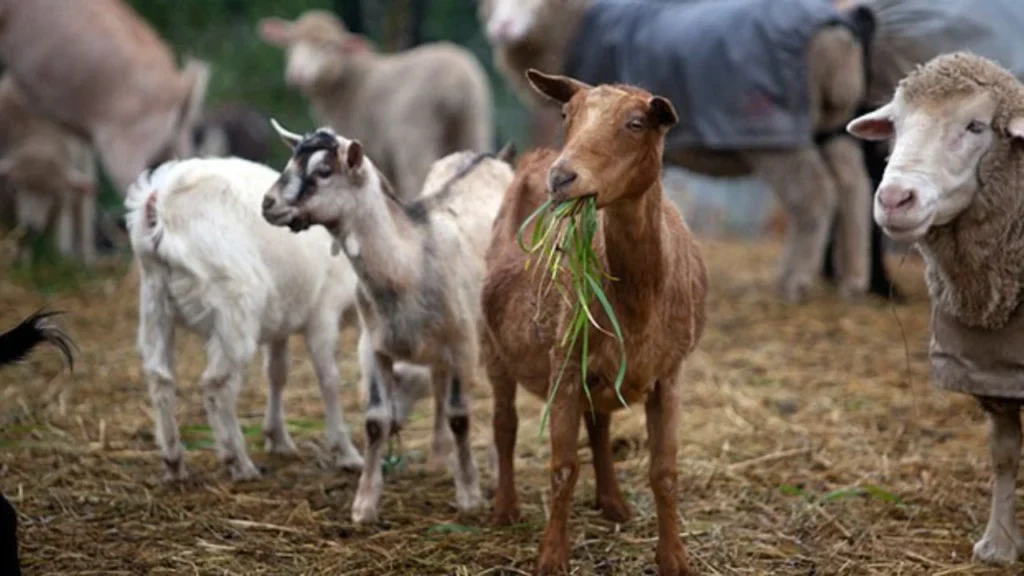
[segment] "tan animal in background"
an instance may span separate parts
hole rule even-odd
[[[193,60],[182,70],[177,69],[171,49],[143,19],[122,0],[0,0],[0,58],[41,115],[93,144],[117,190],[122,194],[144,169],[172,156],[191,156],[191,130],[203,107],[209,75],[207,64]]]
[[[97,188],[96,160],[90,144],[37,113],[10,74],[5,74],[0,81],[0,150],[0,195],[6,196],[12,219],[1,213],[3,219],[39,233],[52,233],[56,238],[56,248],[65,256],[78,255],[88,266],[96,261],[95,227]]]
[[[287,49],[286,82],[308,98],[318,121],[364,144],[368,155],[396,187],[399,198],[408,200],[416,197],[433,162],[450,153],[461,150],[485,152],[493,147],[493,105],[489,82],[485,70],[468,49],[448,42],[429,43],[401,53],[385,54],[377,52],[367,39],[347,31],[341,21],[331,12],[311,10],[293,21],[268,17],[260,22],[260,34],[267,43]]]
[[[582,374],[578,348],[559,346],[571,315],[559,290],[542,291],[537,281],[544,276],[526,267],[528,257],[517,244],[516,235],[523,222],[549,197],[557,202],[596,195],[599,224],[593,243],[601,267],[618,280],[605,282],[603,289],[621,327],[628,361],[620,396],[629,404],[644,403],[651,456],[650,479],[658,517],[657,563],[659,576],[689,575],[687,555],[681,541],[677,500],[677,459],[681,364],[698,343],[706,321],[707,273],[702,255],[678,208],[664,197],[660,177],[665,133],[679,120],[669,100],[626,85],[590,86],[565,76],[549,76],[530,69],[526,76],[539,94],[563,106],[566,117],[566,143],[560,152],[546,148],[525,155],[505,194],[487,253],[487,271],[482,298],[486,330],[481,347],[494,393],[494,434],[499,463],[494,515],[500,525],[519,521],[519,508],[513,468],[517,430],[516,397],[518,384],[535,396],[550,399],[551,477],[551,513],[540,545],[537,574],[554,574],[569,568],[570,545],[568,519],[580,466],[576,440],[581,419],[587,425],[597,485],[597,504],[604,517],[621,523],[632,515],[616,480],[610,445],[611,413],[622,407],[613,386],[620,364],[619,349],[615,339],[589,327],[587,374]],[[600,306],[593,306],[598,324],[612,326]],[[582,388],[583,379],[589,386],[592,408]],[[529,239],[533,224],[523,234]]]

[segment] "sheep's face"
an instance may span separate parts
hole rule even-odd
[[[266,18],[260,21],[260,35],[266,43],[286,49],[285,81],[288,86],[309,93],[324,78],[343,74],[353,55],[369,50],[370,46],[361,36],[349,33],[334,15],[320,11],[309,11],[295,21],[289,21],[278,18]]]
[[[293,149],[293,154],[275,184],[266,192],[262,207],[263,216],[270,224],[287,227],[296,232],[304,230],[314,225],[322,225],[336,235],[348,217],[356,212],[363,203],[360,198],[363,191],[371,182],[374,171],[366,160],[361,143],[355,140],[349,141],[337,136],[331,129],[323,128],[305,136],[284,132],[275,121],[275,129]]]
[[[1011,121],[1005,134],[992,129],[998,102],[990,91],[979,89],[952,97],[926,98],[910,103],[899,89],[891,102],[850,122],[846,129],[859,138],[871,140],[894,139],[892,152],[882,180],[875,194],[874,219],[892,239],[912,242],[921,240],[932,227],[950,223],[970,206],[980,186],[979,167],[984,157],[1001,139],[1024,138],[1024,117]]]
[[[566,139],[561,152],[548,173],[548,190],[555,202],[596,195],[599,208],[622,200],[635,198],[649,190],[660,177],[665,133],[679,121],[675,110],[667,99],[634,87],[619,85],[604,85],[593,87],[566,76],[550,76],[532,69],[527,71],[527,78],[538,93],[561,105]]]
[[[480,0],[478,8],[480,21],[484,25],[485,33],[490,43],[497,45],[508,45],[520,42],[528,36],[540,20],[544,17],[543,10],[548,2],[553,0]]]

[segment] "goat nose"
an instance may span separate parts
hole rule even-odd
[[[560,167],[552,167],[549,173],[548,182],[549,192],[553,193],[561,191],[571,185],[578,177],[577,173],[568,169]]]
[[[888,211],[901,210],[909,209],[914,203],[917,195],[913,189],[894,185],[889,185],[879,189],[877,197],[878,201],[882,208]]]
[[[269,196],[265,196],[262,202],[262,211],[266,211],[274,207],[275,201],[273,197]]]

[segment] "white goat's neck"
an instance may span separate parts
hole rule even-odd
[[[367,184],[362,188],[358,202],[359,208],[346,216],[332,233],[352,263],[361,284],[368,289],[370,295],[388,293],[401,293],[414,287],[418,281],[422,254],[419,230],[398,201],[384,192],[381,175],[374,167],[369,173]]]
[[[586,11],[592,4],[594,0],[562,0],[548,2],[534,29],[518,43],[498,46],[495,51],[496,62],[499,67],[504,68],[513,80],[518,91],[536,104],[549,105],[532,88],[524,76],[527,68],[534,68],[549,74],[563,74],[570,43],[574,41],[581,22]]]

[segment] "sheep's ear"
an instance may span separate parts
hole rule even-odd
[[[564,104],[570,100],[577,91],[592,89],[590,85],[570,77],[558,75],[548,75],[530,67],[526,72],[526,76],[532,87],[540,94],[555,102]]]
[[[677,124],[679,119],[674,107],[670,101],[663,97],[659,96],[655,96],[648,102],[649,108],[649,117],[656,122],[658,126],[671,128]]]
[[[357,140],[352,140],[349,144],[346,150],[345,157],[346,166],[351,170],[358,168],[362,164],[364,156],[363,145]]]
[[[860,139],[874,141],[891,138],[894,132],[894,127],[892,115],[893,107],[891,102],[875,110],[856,118],[848,123],[846,129],[848,133]]]
[[[1024,141],[1024,116],[1017,116],[1012,118],[1008,124],[1007,130],[1010,136],[1013,138]]]
[[[275,131],[281,139],[290,149],[294,149],[302,139],[302,136],[289,131],[284,128],[273,118],[271,118],[270,122]]]
[[[289,45],[291,40],[291,23],[283,19],[275,17],[262,18],[259,22],[259,30],[261,38],[267,43],[279,47],[285,47]]]

